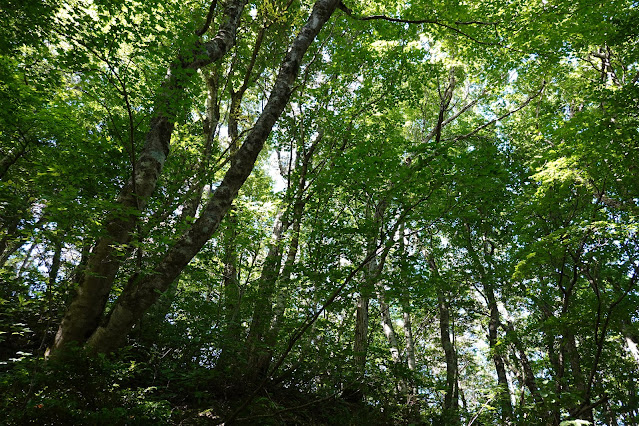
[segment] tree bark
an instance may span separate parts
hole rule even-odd
[[[414,340],[412,328],[412,321],[408,306],[404,306],[403,319],[404,326],[405,342],[406,356],[408,368],[412,371],[416,371],[416,360],[415,353]]]
[[[295,169],[299,171],[299,176],[296,187],[289,186],[287,192],[292,189],[292,196],[287,198],[292,198],[292,210],[286,213],[291,215],[290,221],[291,235],[291,239],[285,261],[280,276],[280,280],[273,318],[270,329],[267,334],[266,342],[270,346],[274,345],[278,338],[280,329],[284,318],[284,312],[290,296],[290,287],[293,270],[299,247],[299,239],[303,213],[306,205],[305,191],[307,190],[307,176],[316,149],[322,140],[324,132],[320,130],[316,138],[302,157],[298,154]]]
[[[59,272],[61,264],[61,257],[63,245],[61,240],[58,238],[53,242],[54,248],[54,253],[53,253],[51,266],[48,274],[47,293],[49,293],[53,286],[55,286]]]
[[[403,307],[403,326],[405,342],[405,347],[407,366],[411,373],[416,372],[416,365],[415,348],[412,327],[412,320],[408,305],[407,303]],[[407,390],[407,395],[406,402],[409,412],[409,418],[416,422],[420,419],[419,415],[420,407],[418,396],[418,389],[415,385],[413,375],[410,376],[409,382],[409,386]]]
[[[53,316],[53,292],[61,266],[63,244],[62,240],[63,236],[61,235],[56,237],[53,242],[54,250],[48,275],[48,280],[46,288],[47,318],[47,323],[49,324]]]
[[[580,396],[581,401],[576,403],[574,407],[570,410],[571,414],[575,417],[593,423],[594,419],[590,396],[587,391],[587,381],[581,367],[581,358],[577,348],[575,335],[570,330],[566,329],[562,342],[566,349],[565,353],[569,363],[574,383],[574,388]]]
[[[288,302],[290,298],[292,275],[293,269],[297,255],[299,244],[299,236],[301,224],[301,216],[303,203],[300,203],[299,215],[297,210],[294,206],[294,214],[293,223],[291,227],[291,241],[289,245],[288,250],[282,271],[279,278],[279,282],[273,315],[273,319],[269,330],[267,336],[268,345],[271,346],[276,342],[284,319],[284,313]]]
[[[355,331],[353,344],[354,362],[354,370],[355,374],[354,383],[348,385],[344,393],[345,399],[350,402],[360,402],[364,396],[364,389],[363,382],[365,374],[365,370],[368,344],[369,312],[370,290],[363,287],[367,284],[364,284],[361,289],[356,301],[356,310]]]
[[[386,300],[384,285],[380,281],[376,282],[377,298],[380,306],[381,322],[382,329],[389,345],[390,352],[393,363],[396,367],[402,364],[402,360],[400,354],[397,337],[390,312],[390,307]],[[400,394],[405,395],[408,389],[408,387],[404,378],[400,377],[398,380],[398,389]]]
[[[418,390],[415,384],[414,372],[416,371],[416,365],[415,346],[412,326],[411,307],[408,284],[400,281],[400,302],[402,310],[403,325],[402,326],[404,336],[406,361],[409,370],[411,374],[406,384],[406,404],[408,408],[408,421],[418,423],[420,418],[420,408],[419,399],[417,398]],[[399,228],[399,234],[400,238],[399,245],[399,253],[401,257],[406,257],[406,245],[405,226],[403,222]]]
[[[263,347],[262,342],[267,322],[270,322],[272,309],[272,296],[279,271],[281,262],[281,252],[280,248],[282,236],[286,226],[281,220],[281,215],[278,214],[275,220],[273,235],[258,283],[258,294],[254,307],[251,324],[247,338],[245,355],[247,363],[243,365],[244,369],[242,373],[249,381],[254,382],[267,370],[270,359],[267,349]],[[237,91],[233,90],[233,85],[229,85],[230,101],[228,124],[228,132],[230,139],[229,149],[231,160],[231,168],[235,164],[240,135],[239,130],[239,120],[242,100],[248,88],[255,64],[264,39],[266,27],[262,27],[257,35],[250,61],[243,77],[243,82]]]
[[[223,180],[214,192],[198,219],[167,253],[151,273],[142,277],[136,282],[127,285],[115,305],[106,324],[96,330],[87,342],[95,352],[108,352],[120,346],[131,328],[197,253],[216,231],[221,220],[229,209],[239,190],[252,171],[256,160],[275,123],[282,113],[290,98],[303,56],[316,36],[335,10],[339,0],[318,0],[308,20],[295,39],[281,66],[269,99],[263,111],[235,156],[235,163],[228,170]]]

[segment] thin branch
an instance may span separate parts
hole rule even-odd
[[[217,0],[213,0],[210,5],[206,20],[203,26],[197,31],[195,32],[196,36],[200,37],[209,29],[214,13],[217,4]]]
[[[353,19],[362,21],[381,20],[396,23],[413,24],[431,24],[445,28],[465,37],[479,44],[487,46],[493,46],[500,45],[497,43],[481,41],[467,33],[453,26],[434,19],[418,19],[420,20],[411,19],[395,18],[384,15],[358,16],[353,14],[352,10],[347,7],[341,2],[340,9],[348,16]],[[460,21],[456,21],[453,25],[497,25],[493,23],[479,21],[470,21],[466,22]]]
[[[512,110],[508,111],[500,116],[494,119],[489,121],[470,132],[466,134],[457,136],[453,138],[445,140],[450,140],[457,141],[468,138],[474,135],[485,128],[497,122],[502,120],[526,107],[531,101],[538,97],[542,94],[546,84],[545,80],[538,92],[531,96],[518,107]]]

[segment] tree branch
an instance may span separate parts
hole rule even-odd
[[[411,19],[395,18],[384,15],[356,16],[352,10],[340,2],[339,8],[346,13],[346,15],[353,19],[362,21],[381,20],[396,23],[413,24],[431,24],[445,28],[465,37],[479,44],[489,46],[499,45],[498,43],[486,42],[482,41],[455,27],[453,25],[495,25],[495,23],[476,21],[457,21],[452,25],[437,20],[431,19]]]
[[[472,131],[466,134],[457,136],[453,138],[445,140],[450,140],[457,141],[468,138],[472,136],[487,127],[521,110],[527,106],[532,100],[538,97],[542,94],[546,84],[545,80],[538,92],[531,96],[518,107],[505,113],[498,117],[478,127]]]
[[[217,4],[217,0],[213,0],[210,5],[206,20],[203,26],[198,30],[197,30],[195,34],[199,37],[200,37],[209,29],[214,13]]]

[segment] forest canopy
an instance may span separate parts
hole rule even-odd
[[[639,5],[631,0],[471,0],[460,2],[436,0],[0,0],[0,395],[0,411],[7,424],[226,424],[639,425],[639,240]]]

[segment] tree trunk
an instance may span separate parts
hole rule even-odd
[[[299,236],[303,212],[306,202],[304,198],[304,193],[306,189],[306,177],[315,151],[323,136],[323,132],[320,132],[304,155],[298,155],[295,169],[299,171],[299,177],[295,185],[288,184],[286,199],[292,199],[291,203],[282,214],[280,228],[275,242],[277,251],[277,262],[273,263],[260,280],[260,288],[264,287],[264,294],[257,299],[262,308],[255,310],[254,320],[257,319],[260,311],[269,315],[259,319],[261,328],[259,337],[260,343],[255,340],[247,347],[255,349],[256,345],[261,345],[260,356],[254,357],[249,369],[258,373],[252,378],[261,379],[267,373],[271,363],[274,349],[277,343],[286,305],[289,298],[289,287],[299,244]],[[283,234],[291,227],[291,240],[284,265],[280,270],[283,253]],[[278,293],[273,307],[273,294]],[[277,270],[271,269],[277,266]]]
[[[372,217],[375,224],[374,230],[371,234],[369,238],[366,257],[371,259],[366,266],[364,280],[361,284],[359,293],[356,304],[356,315],[354,339],[353,345],[354,359],[354,369],[355,375],[354,382],[348,386],[344,393],[345,399],[354,402],[359,402],[364,398],[366,386],[364,382],[368,345],[369,319],[369,307],[370,299],[377,284],[378,277],[383,267],[383,260],[380,262],[376,254],[378,241],[377,236],[380,228],[383,222],[383,217],[386,205],[382,199],[374,208],[374,212],[371,212],[371,205],[367,206],[367,217]]]
[[[50,323],[54,316],[53,297],[53,292],[61,266],[62,253],[63,245],[62,241],[63,235],[57,235],[53,242],[54,250],[48,275],[48,280],[46,288],[47,320],[47,330],[49,327]]]
[[[197,165],[193,183],[189,189],[189,196],[185,202],[182,212],[182,222],[187,222],[189,218],[195,218],[197,210],[201,203],[205,182],[205,175],[210,165],[210,161],[213,150],[213,144],[220,118],[220,109],[218,97],[219,75],[219,70],[216,66],[205,78],[208,94],[206,104],[206,115],[203,126],[204,146],[202,157]]]
[[[454,346],[451,339],[450,313],[448,303],[441,290],[438,296],[438,304],[440,320],[440,334],[442,346],[445,354],[446,368],[446,389],[444,401],[444,418],[448,421],[455,424],[459,422],[458,415],[458,400],[455,396],[457,393],[457,376],[458,376],[456,355]]]
[[[445,356],[446,368],[446,386],[443,409],[443,419],[449,424],[459,424],[458,372],[457,357],[451,335],[452,328],[450,322],[450,314],[449,303],[445,296],[439,277],[438,269],[435,261],[431,253],[426,253],[426,257],[437,286],[437,295],[439,315],[440,337]]]
[[[622,326],[622,335],[624,336],[628,349],[632,356],[635,361],[639,364],[639,350],[638,348],[639,338],[635,332],[633,332],[630,321],[625,321]]]
[[[385,289],[383,283],[376,281],[377,297],[380,306],[381,322],[382,329],[389,345],[390,354],[394,365],[398,367],[402,362],[400,355],[398,342],[397,341],[397,337],[392,320],[390,312],[390,307],[386,301]],[[401,394],[405,394],[408,388],[404,379],[401,376],[398,381],[398,389]]]
[[[524,377],[524,384],[528,389],[535,403],[540,407],[544,402],[538,389],[532,367],[526,353],[523,345],[519,339],[513,326],[509,323],[500,325],[504,328],[508,338],[512,341],[519,355],[519,360],[522,366]]]
[[[312,162],[313,157],[317,147],[323,138],[323,131],[320,130],[312,144],[303,156],[297,156],[298,161],[295,168],[299,171],[299,177],[296,187],[289,186],[287,191],[293,189],[293,204],[292,211],[286,212],[292,215],[291,222],[291,240],[284,265],[281,274],[272,323],[267,335],[266,339],[267,346],[272,347],[278,339],[279,333],[284,317],[284,312],[289,299],[291,279],[299,247],[299,239],[303,213],[306,204],[305,195],[307,180],[307,174]]]
[[[590,396],[587,391],[587,380],[583,373],[581,366],[581,358],[577,350],[575,334],[567,330],[563,337],[563,343],[566,349],[565,353],[569,363],[574,383],[574,390],[579,394],[581,401],[575,403],[575,405],[571,410],[571,415],[579,419],[588,421],[594,423],[593,412],[590,400]]]
[[[0,159],[0,180],[4,179],[10,167],[18,161],[26,152],[29,142],[23,138],[22,141],[17,142],[17,146],[13,149],[6,155]]]
[[[352,402],[360,402],[363,400],[365,391],[364,386],[364,382],[368,342],[370,290],[365,287],[365,283],[361,289],[356,301],[356,310],[355,331],[353,344],[354,362],[354,371],[355,375],[353,383],[348,384],[343,394],[345,400]]]
[[[401,290],[400,295],[400,300],[403,317],[403,323],[402,327],[404,335],[406,359],[407,366],[411,374],[407,383],[406,390],[406,403],[408,410],[407,420],[412,423],[418,423],[420,419],[420,408],[419,399],[417,398],[418,390],[415,384],[415,379],[414,374],[416,370],[415,344],[413,334],[409,290],[407,283],[401,282],[399,284]],[[399,256],[406,257],[406,245],[405,226],[403,222],[399,228],[399,234],[400,238],[399,245]]]
[[[563,386],[565,369],[564,365],[565,357],[562,348],[560,344],[560,351],[556,353],[557,346],[553,335],[548,335],[546,338],[546,348],[548,352],[549,360],[555,371],[555,393],[558,397],[559,400],[563,394],[564,384]],[[553,423],[553,425],[559,425],[561,421],[561,411],[560,413],[561,405],[559,404],[554,404],[551,415]]]
[[[404,306],[403,319],[405,339],[405,346],[407,363],[409,370],[414,371],[416,370],[416,363],[414,343],[414,339],[412,329],[412,321],[410,313],[407,306]]]
[[[264,344],[268,351],[266,354],[267,359],[264,360],[267,370],[271,363],[273,351],[277,343],[279,336],[281,327],[283,323],[286,306],[290,298],[290,294],[291,290],[290,285],[293,268],[297,254],[299,242],[299,235],[301,223],[301,215],[304,203],[298,199],[294,208],[292,230],[292,236],[285,262],[277,281],[278,286],[276,299],[272,314],[272,320],[269,328],[265,333],[264,340]],[[299,209],[296,207],[299,203]]]
[[[117,200],[117,206],[108,216],[105,234],[96,244],[87,265],[83,280],[59,327],[51,355],[70,342],[84,343],[94,333],[101,334],[97,328],[104,311],[116,274],[119,269],[122,259],[117,250],[120,246],[129,242],[140,212],[144,209],[148,199],[153,193],[164,164],[169,152],[171,136],[174,128],[175,106],[180,104],[185,95],[180,79],[189,70],[195,70],[217,61],[222,58],[234,43],[235,35],[246,0],[228,0],[224,6],[224,19],[216,36],[208,43],[196,46],[188,55],[194,59],[189,63],[182,60],[171,67],[157,97],[157,103],[144,146],[135,165],[136,173],[121,190]],[[158,297],[147,298],[138,294],[144,300],[145,310]],[[117,330],[118,341],[122,341],[122,333],[129,330],[131,325],[126,330]],[[119,317],[116,321],[121,322],[125,318]]]
[[[381,321],[381,325],[390,347],[390,351],[392,360],[395,364],[399,364],[401,362],[400,353],[398,347],[397,338],[390,313],[390,307],[386,301],[385,290],[383,284],[378,282],[376,284],[378,301],[380,305]]]
[[[76,283],[80,283],[83,281],[87,263],[90,256],[91,244],[85,240],[88,240],[85,238],[82,242],[82,246],[80,251],[81,253],[81,257],[79,262],[76,266],[72,275],[72,281]]]
[[[254,308],[251,325],[246,344],[248,351],[248,362],[246,375],[250,383],[257,383],[266,375],[272,354],[272,348],[267,345],[265,338],[273,318],[273,297],[280,272],[282,257],[282,236],[288,224],[282,222],[281,212],[276,218],[274,226],[272,240],[269,246],[269,250],[264,263],[259,281],[257,298]]]
[[[61,264],[61,257],[63,245],[60,239],[58,237],[54,243],[54,254],[53,252],[51,267],[49,268],[47,288],[47,292],[50,296],[50,292],[56,283],[60,268]]]
[[[485,251],[483,263],[479,255],[473,244],[471,227],[469,223],[464,223],[466,242],[468,252],[477,271],[484,293],[489,313],[488,338],[491,356],[495,367],[498,383],[498,392],[497,401],[500,407],[502,422],[504,424],[510,424],[513,414],[513,410],[505,363],[498,344],[498,329],[500,322],[500,315],[492,281],[492,262],[493,250]],[[487,262],[488,267],[484,266]]]
[[[500,323],[500,315],[496,299],[491,285],[487,284],[483,286],[487,300],[490,313],[489,326],[489,344],[498,379],[499,392],[498,401],[501,409],[502,423],[509,424],[512,419],[513,414],[513,410],[510,391],[507,378],[505,363],[500,351],[498,344],[498,327]]]
[[[295,214],[294,221],[291,228],[292,235],[285,262],[280,276],[278,290],[273,315],[273,320],[269,331],[267,334],[268,347],[274,345],[277,340],[284,318],[285,309],[290,298],[292,274],[297,254],[299,243],[299,237],[301,222],[301,210],[299,215]]]
[[[96,330],[87,342],[95,352],[108,352],[123,344],[126,335],[147,309],[152,305],[216,231],[220,222],[230,207],[239,190],[250,174],[257,158],[276,121],[282,113],[290,98],[296,78],[300,68],[302,57],[323,26],[339,4],[339,0],[318,0],[308,20],[294,41],[282,64],[266,106],[235,156],[235,164],[229,168],[223,180],[214,192],[200,216],[192,226],[167,253],[151,273],[126,286],[116,303],[106,324]],[[72,315],[69,319],[72,326]]]
[[[228,228],[223,236],[223,248],[224,252],[223,259],[224,268],[223,277],[223,286],[222,309],[223,327],[221,341],[221,352],[216,364],[216,370],[229,373],[231,377],[235,375],[234,368],[239,366],[237,357],[241,340],[242,329],[240,312],[242,293],[238,278],[237,269],[238,257],[235,245],[237,236],[237,219],[233,210],[227,216]]]
[[[420,401],[418,398],[418,389],[415,385],[413,376],[416,371],[416,365],[415,348],[412,327],[412,320],[408,304],[407,302],[403,307],[403,326],[405,341],[405,348],[407,365],[411,373],[412,373],[408,383],[406,403],[408,410],[408,421],[417,424],[420,420]]]

